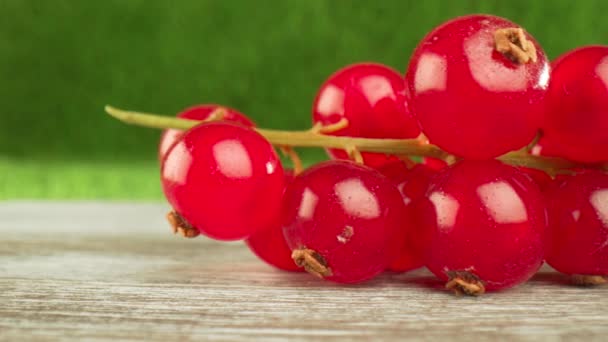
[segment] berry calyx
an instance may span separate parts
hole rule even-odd
[[[450,20],[431,31],[416,48],[407,70],[406,81],[411,97],[413,112],[420,124],[423,132],[430,141],[449,153],[468,159],[490,159],[523,147],[533,140],[539,128],[543,112],[543,101],[549,81],[549,65],[546,56],[534,38],[517,25],[505,19],[487,15],[471,15]]]
[[[494,39],[497,51],[501,53],[511,60],[520,64],[525,64],[531,62],[536,63],[538,59],[535,45],[531,41],[527,39],[525,32],[522,28],[512,27],[514,28],[507,28],[497,29],[494,33]]]
[[[181,215],[174,211],[170,211],[166,217],[174,234],[178,233],[182,236],[188,238],[193,238],[199,236],[200,234],[199,230],[194,227],[185,220]]]
[[[203,234],[219,240],[237,240],[246,238],[254,233],[271,226],[276,221],[281,205],[281,199],[284,188],[283,170],[278,157],[271,144],[256,132],[244,126],[226,122],[212,122],[198,125],[187,131],[183,135],[169,150],[165,155],[161,166],[161,179],[165,196],[174,209],[188,224],[197,229]],[[263,201],[259,198],[263,195]]]
[[[292,253],[292,258],[295,263],[298,267],[302,267],[306,271],[311,274],[320,278],[332,276],[332,271],[328,266],[326,260],[318,253],[311,249],[303,248],[297,248]]]
[[[607,283],[608,283],[608,277],[604,276],[590,275],[572,275],[571,277],[573,284],[580,286],[594,286],[603,285]]]
[[[478,296],[485,292],[485,287],[483,281],[477,276],[475,274],[468,271],[447,271],[446,274],[448,278],[445,288],[452,291],[457,295],[461,295]]]

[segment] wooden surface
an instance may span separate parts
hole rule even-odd
[[[387,274],[374,281],[356,286],[342,286],[320,281],[306,274],[293,274],[276,271],[256,260],[241,243],[217,243],[204,238],[187,240],[171,235],[163,219],[166,207],[159,204],[99,203],[58,203],[0,202],[0,341],[58,340],[124,340],[141,339],[151,341],[182,340],[248,340],[275,341],[287,339],[297,341],[440,339],[459,340],[608,340],[608,288],[583,289],[567,286],[562,277],[548,270],[542,272],[530,282],[513,290],[477,298],[457,298],[445,292],[429,273],[421,271],[401,275]]]

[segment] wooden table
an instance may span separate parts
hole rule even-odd
[[[163,217],[167,207],[159,204],[107,203],[58,203],[0,202],[0,340],[13,341],[51,340],[124,340],[141,339],[151,341],[182,340],[248,340],[275,341],[288,339],[296,341],[440,339],[469,340],[519,339],[526,340],[608,340],[608,287],[589,289],[567,286],[562,277],[546,269],[527,284],[506,292],[486,295],[479,298],[458,298],[442,290],[441,285],[426,270],[404,274],[386,274],[375,280],[358,286],[342,286],[318,280],[306,274],[294,274],[277,271],[256,260],[242,243],[217,243],[204,238],[187,240],[171,235]]]

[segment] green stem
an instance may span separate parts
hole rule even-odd
[[[286,131],[257,128],[254,129],[274,145],[283,146],[314,147],[350,149],[355,148],[361,151],[385,153],[389,154],[425,156],[444,159],[450,155],[435,145],[422,143],[416,139],[374,139],[324,135],[310,130],[302,131]],[[200,123],[202,121],[191,120],[153,114],[122,110],[108,105],[104,108],[108,114],[124,123],[160,129],[166,129],[171,128],[175,129],[186,130]],[[502,161],[510,164],[541,169],[553,174],[565,169],[570,169],[578,165],[564,159],[529,155],[526,151],[514,151],[497,158]]]

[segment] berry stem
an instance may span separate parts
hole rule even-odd
[[[205,121],[214,121],[223,120],[226,115],[227,112],[225,108],[221,107],[219,107],[213,111]]]
[[[401,155],[407,155],[424,156],[445,159],[452,156],[435,145],[426,143],[419,139],[376,139],[323,135],[320,130],[314,128],[303,131],[287,131],[257,128],[253,128],[274,145],[285,146],[338,148],[352,151],[354,147],[359,151],[374,152]],[[198,125],[200,121],[184,119],[154,114],[122,110],[108,105],[104,109],[109,115],[125,123],[152,128],[163,129],[171,128],[185,130]],[[525,151],[514,151],[497,158],[505,163],[534,168],[541,169],[551,174],[557,173],[561,170],[571,169],[580,165],[564,159],[531,155]],[[334,128],[349,124],[347,122],[338,122]],[[326,131],[327,127],[322,130]]]
[[[359,150],[356,146],[347,146],[345,150],[347,153],[350,159],[354,161],[359,164],[364,164],[363,156]]]
[[[304,169],[302,162],[299,156],[295,150],[290,146],[278,146],[282,153],[291,160],[294,173],[294,175],[297,175],[301,173]]]
[[[256,131],[262,135],[274,145],[309,147],[321,147],[345,149],[355,147],[361,151],[426,156],[438,158],[446,158],[448,154],[432,144],[422,144],[415,139],[376,139],[329,136],[309,130],[301,131],[289,131],[255,128]],[[122,110],[107,105],[105,109],[107,113],[115,118],[128,124],[161,129],[169,128],[186,130],[201,123],[197,121],[153,114]],[[327,126],[322,130],[327,131]]]
[[[349,123],[347,118],[341,118],[337,123],[331,124],[323,126],[320,122],[317,122],[310,130],[312,133],[329,134],[337,131],[347,127]]]

